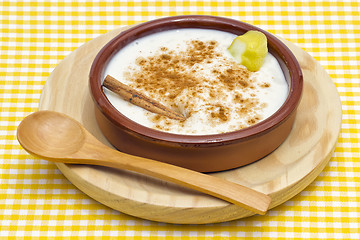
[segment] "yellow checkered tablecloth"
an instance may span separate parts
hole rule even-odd
[[[73,237],[88,239],[118,237],[125,239],[235,239],[241,237],[252,239],[360,239],[360,63],[360,3],[356,0],[330,1],[233,1],[229,0],[209,1],[83,1],[15,1],[1,0],[0,5],[0,108],[0,238],[19,238],[25,236],[36,239],[68,238]],[[328,71],[339,91],[343,107],[342,129],[333,157],[318,178],[298,195],[280,206],[271,210],[264,216],[257,216],[225,223],[202,225],[175,225],[148,221],[129,216],[103,206],[82,193],[69,182],[53,164],[30,156],[20,147],[16,139],[16,128],[23,117],[37,110],[41,91],[49,74],[64,57],[84,43],[112,29],[161,17],[183,14],[205,14],[229,17],[253,24],[288,40],[302,48],[315,58]]]

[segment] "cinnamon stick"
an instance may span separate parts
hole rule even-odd
[[[154,113],[160,114],[169,118],[183,121],[187,119],[181,114],[176,112],[153,99],[152,99],[127,85],[122,83],[116,79],[109,75],[107,75],[103,82],[103,86],[122,97],[122,98],[131,103],[147,110]]]

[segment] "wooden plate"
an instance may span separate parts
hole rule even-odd
[[[327,73],[311,56],[299,48],[290,43],[285,41],[286,45],[293,51],[301,66],[304,76],[304,91],[293,129],[286,141],[275,151],[266,157],[250,165],[236,169],[212,174],[249,187],[270,195],[272,199],[271,208],[281,204],[300,192],[316,178],[331,158],[341,128],[341,103],[336,87]],[[128,214],[150,220],[173,223],[199,224],[221,222],[251,216],[252,212],[218,199],[162,181],[131,172],[102,167],[79,165],[67,165],[58,163],[58,167],[62,172],[75,186],[94,199],[112,208]],[[95,136],[101,141],[110,146],[98,128],[94,115],[94,106],[89,92],[88,81],[88,73],[93,60],[100,49],[111,39],[125,29],[117,29],[90,41],[77,49],[68,56],[57,66],[49,77],[45,85],[41,96],[39,110],[52,110],[64,113],[80,121]]]

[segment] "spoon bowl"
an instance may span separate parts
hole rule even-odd
[[[18,139],[22,146],[28,151],[39,154],[40,152],[42,157],[49,158],[62,158],[70,154],[77,152],[85,142],[85,132],[81,124],[66,116],[61,114],[55,114],[52,112],[45,111],[40,114],[33,114],[24,119],[19,126],[18,133],[26,132],[26,134],[18,134]],[[51,132],[51,136],[47,133]]]
[[[50,161],[78,164],[87,164],[111,167],[121,169],[128,170],[167,181],[205,193],[224,200],[259,214],[265,214],[269,207],[271,198],[265,194],[229,181],[176,166],[152,160],[126,154],[105,146],[93,136],[77,121],[63,114],[51,111],[40,111],[30,115],[23,120],[18,127],[17,133],[17,137],[20,144],[25,150],[31,154]]]

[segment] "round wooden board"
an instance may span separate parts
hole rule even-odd
[[[300,192],[316,178],[331,158],[341,128],[341,103],[336,87],[326,71],[307,53],[285,40],[286,45],[292,50],[299,62],[304,74],[304,91],[292,131],[284,143],[270,155],[250,165],[236,169],[212,174],[249,187],[270,195],[272,199],[270,209],[281,204]],[[127,214],[150,220],[172,223],[191,224],[199,224],[221,222],[237,219],[253,215],[252,212],[213,197],[177,186],[173,184],[130,172],[101,167],[82,165],[67,165],[59,163],[58,167],[67,178],[77,187],[89,196],[103,204]],[[98,128],[94,115],[94,105],[91,98],[88,85],[88,74],[93,60],[101,47],[124,29],[117,29],[92,40],[77,49],[68,56],[57,66],[49,77],[44,87],[40,101],[40,110],[52,110],[64,113],[80,121],[95,136],[101,141],[110,146]]]

